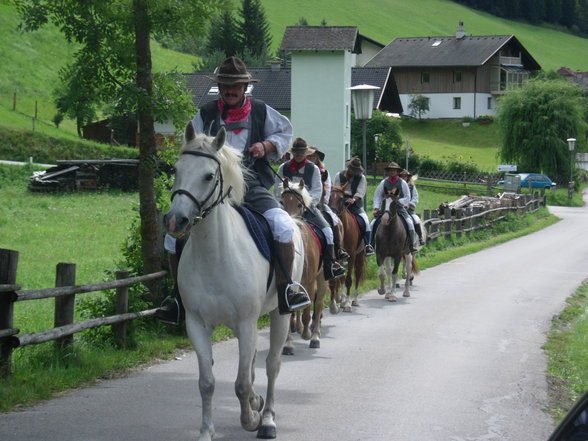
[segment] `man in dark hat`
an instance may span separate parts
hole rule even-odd
[[[278,169],[274,187],[274,191],[278,199],[281,195],[283,178],[288,178],[290,182],[299,183],[302,179],[312,199],[312,204],[307,209],[304,215],[305,219],[312,224],[320,228],[324,235],[327,243],[326,251],[323,254],[323,263],[325,280],[341,277],[345,275],[345,270],[335,258],[334,243],[334,235],[331,227],[317,207],[320,202],[322,195],[322,189],[321,174],[319,168],[312,162],[307,159],[307,155],[311,152],[303,138],[298,137],[294,141],[290,151],[293,156],[291,160],[282,164]]]
[[[311,303],[305,289],[298,283],[290,281],[295,250],[292,237],[295,226],[293,221],[269,191],[274,182],[273,172],[267,159],[278,159],[284,155],[290,146],[292,135],[292,126],[288,119],[262,101],[244,95],[249,83],[256,83],[244,64],[239,58],[233,56],[226,59],[209,78],[218,84],[220,95],[219,99],[203,105],[192,120],[196,132],[214,136],[222,126],[227,130],[226,143],[242,151],[244,155],[244,163],[251,173],[246,179],[247,189],[245,204],[250,208],[263,214],[271,227],[274,238],[276,257],[283,265],[276,265],[276,281],[280,313],[285,314],[304,307]]]
[[[346,202],[350,211],[354,214],[362,218],[366,226],[364,234],[365,250],[367,256],[374,255],[374,250],[370,243],[371,229],[369,219],[363,208],[362,202],[365,197],[367,190],[367,180],[363,173],[364,169],[359,158],[355,157],[346,162],[346,169],[337,173],[334,180],[333,185],[338,186],[342,186],[349,182],[350,184],[345,191]]]
[[[419,239],[419,243],[421,246],[425,244],[422,231],[421,219],[415,211],[417,205],[419,201],[419,196],[418,191],[415,185],[416,176],[414,177],[408,170],[404,169],[400,171],[399,176],[406,181],[410,192],[410,201],[408,205],[407,210],[413,221],[415,230]]]
[[[375,191],[373,201],[373,210],[374,220],[372,221],[374,232],[379,224],[380,213],[386,194],[395,189],[399,196],[397,214],[403,218],[409,234],[409,247],[411,252],[416,252],[415,241],[415,231],[413,221],[407,210],[410,200],[410,192],[407,182],[398,176],[402,169],[397,163],[391,162],[385,168],[389,176],[382,180]]]

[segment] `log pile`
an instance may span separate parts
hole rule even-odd
[[[469,208],[480,208],[482,212],[496,208],[513,206],[513,205],[520,195],[513,193],[502,193],[495,197],[481,196],[473,196],[465,195],[453,202],[445,202],[439,205],[439,217],[444,218],[447,209],[451,212],[451,217],[455,217],[456,212],[462,210]]]

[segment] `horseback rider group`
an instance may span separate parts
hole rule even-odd
[[[244,164],[249,172],[246,177],[247,189],[245,197],[245,206],[263,215],[270,227],[274,242],[273,247],[276,261],[275,272],[279,310],[281,314],[287,314],[310,304],[309,297],[303,286],[290,279],[295,249],[291,238],[296,224],[281,207],[276,198],[279,194],[280,182],[286,177],[295,182],[303,180],[313,200],[311,207],[307,207],[306,219],[318,227],[325,235],[327,246],[323,256],[325,279],[342,277],[346,271],[337,260],[349,256],[341,246],[335,256],[335,239],[332,226],[341,221],[328,207],[331,183],[329,174],[322,164],[324,153],[314,147],[309,147],[304,139],[298,137],[291,143],[293,130],[289,119],[260,100],[245,95],[248,84],[257,82],[240,59],[234,56],[226,59],[209,78],[218,84],[220,98],[202,106],[192,120],[195,132],[215,136],[221,127],[225,127],[228,144],[242,151]],[[367,183],[363,167],[359,158],[351,158],[346,165],[346,169],[337,173],[332,185],[345,186],[346,204],[349,210],[363,221],[366,256],[374,254],[370,236],[372,228],[362,202],[366,195]],[[408,227],[412,251],[415,243],[415,229],[412,218],[406,208],[410,209],[411,194],[408,184],[397,176],[402,168],[392,162],[387,168],[389,177],[381,182],[374,196],[374,216],[378,218],[380,205],[386,192],[395,187],[400,191],[402,208],[398,210]],[[174,292],[156,313],[156,318],[169,323],[178,323],[182,307],[176,284]],[[164,242],[168,255],[173,278],[177,281],[177,268],[183,245],[186,239],[180,240],[167,235]],[[292,159],[282,164],[276,174],[267,161],[277,161],[288,152],[292,153]],[[274,185],[274,196],[269,190]],[[418,194],[414,188],[417,203]]]

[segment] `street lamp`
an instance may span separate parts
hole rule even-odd
[[[573,154],[575,146],[576,139],[574,138],[568,138],[567,141],[570,154],[570,179],[568,187],[568,197],[571,198],[572,196],[574,186],[573,181]]]
[[[364,84],[350,87],[352,102],[355,115],[355,118],[362,121],[363,144],[362,145],[362,161],[367,173],[366,135],[366,121],[372,118],[372,114],[375,90],[379,90],[379,87]],[[363,201],[364,209],[366,209],[366,199],[364,196]]]

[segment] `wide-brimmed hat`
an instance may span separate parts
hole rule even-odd
[[[234,56],[232,56],[223,61],[223,62],[213,73],[214,76],[208,76],[208,78],[217,83],[230,85],[234,84],[259,82],[259,80],[252,78],[245,65],[242,60]]]
[[[306,140],[300,137],[297,137],[294,141],[292,146],[289,151],[293,155],[302,154],[307,156],[308,154],[309,148],[308,148]]]
[[[313,147],[312,146],[308,148],[308,151],[306,155],[309,156],[313,154],[315,154],[319,157],[320,161],[324,161],[325,155],[326,154],[318,149],[319,148]]]
[[[409,177],[413,175],[408,171],[409,170],[403,169],[398,173],[400,176],[404,176],[405,175]]]
[[[361,160],[357,157],[352,157],[347,163],[347,168],[357,172],[363,172],[364,168],[362,167]]]
[[[399,174],[402,169],[398,164],[394,162],[390,162],[385,168],[385,170],[397,169],[399,172]]]

